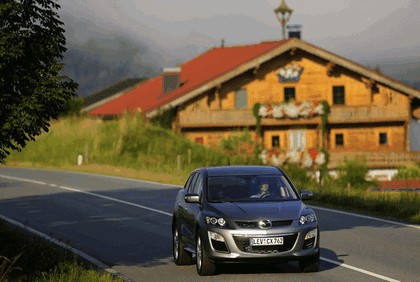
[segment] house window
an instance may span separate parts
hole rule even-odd
[[[379,136],[379,144],[382,145],[387,145],[388,143],[387,137],[387,133],[380,133]]]
[[[271,139],[272,139],[272,148],[280,147],[280,137],[277,135],[273,135]]]
[[[204,143],[204,138],[202,137],[196,137],[195,139],[195,143],[202,144]]]
[[[245,89],[240,89],[235,92],[235,108],[238,109],[246,109],[247,107],[247,90]]]
[[[344,86],[333,86],[333,104],[336,105],[344,105],[345,103],[345,90]]]
[[[343,134],[335,134],[335,144],[336,146],[340,146],[340,147],[344,146],[344,141]]]
[[[285,87],[284,90],[284,101],[286,102],[290,102],[292,100],[296,100],[296,98],[295,87]]]

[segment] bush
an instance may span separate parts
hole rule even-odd
[[[413,164],[405,167],[399,168],[397,174],[392,178],[395,179],[420,179],[420,163],[416,163],[418,164]]]
[[[316,190],[317,183],[316,182],[312,176],[310,171],[308,169],[300,167],[301,166],[290,164],[280,167],[284,170],[298,190]]]
[[[250,134],[248,130],[247,129],[242,132],[238,132],[235,134],[226,138],[221,139],[221,147],[226,151],[230,153],[246,153],[250,150],[254,151],[254,148],[252,139]]]
[[[360,159],[346,159],[343,165],[340,165],[338,169],[338,177],[337,181],[341,187],[346,187],[360,189],[365,189],[374,184],[373,182],[366,180],[367,172],[368,174],[369,169],[367,165],[366,159],[358,160]]]

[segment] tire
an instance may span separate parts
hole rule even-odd
[[[196,244],[196,256],[197,260],[196,263],[197,273],[201,276],[205,276],[214,275],[216,272],[216,268],[215,263],[211,261],[208,257],[208,255],[202,243],[201,237],[197,235]]]
[[[299,266],[301,271],[306,273],[311,272],[317,272],[319,271],[320,263],[320,254],[318,251],[318,254],[314,256],[309,257],[299,260]]]
[[[172,247],[174,261],[176,265],[185,265],[192,264],[193,260],[192,261],[192,256],[184,250],[184,244],[183,244],[179,235],[178,227],[174,227],[173,234],[173,249]]]

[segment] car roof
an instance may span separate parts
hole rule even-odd
[[[218,166],[201,168],[206,171],[208,176],[213,176],[234,175],[248,175],[275,174],[279,175],[284,173],[278,168],[273,166],[265,166],[245,165],[236,165],[232,166]]]

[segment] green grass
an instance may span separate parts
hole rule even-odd
[[[122,281],[121,279],[115,278],[108,273],[104,273],[93,268],[88,264],[78,258],[72,253],[29,233],[0,220],[0,281],[99,281]]]
[[[10,163],[24,163],[58,167],[75,165],[78,153],[84,155],[87,151],[89,164],[96,164],[123,168],[136,169],[168,173],[176,173],[189,172],[193,169],[200,166],[231,164],[249,164],[257,161],[255,155],[232,155],[228,158],[222,150],[212,150],[205,148],[198,144],[191,142],[172,132],[152,125],[146,122],[140,117],[136,115],[129,115],[117,121],[109,121],[105,122],[83,118],[66,118],[53,123],[50,132],[37,138],[36,142],[29,143],[27,147],[21,153],[14,153],[6,160]],[[181,162],[177,168],[177,158],[179,154]]]

